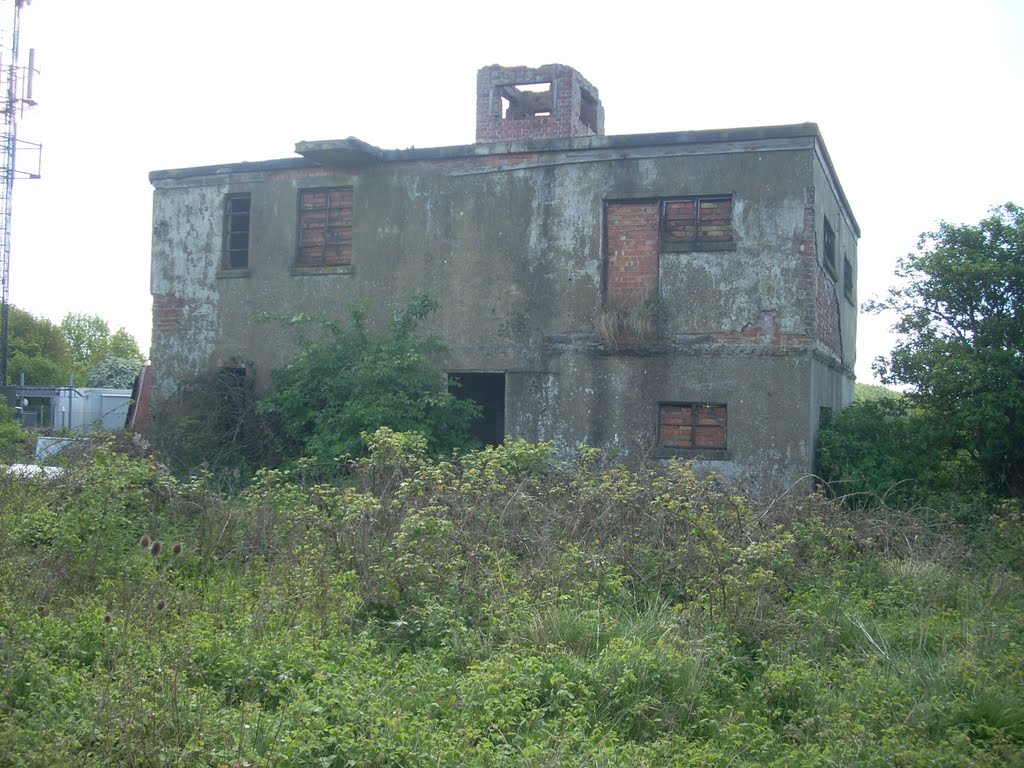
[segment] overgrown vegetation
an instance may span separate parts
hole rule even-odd
[[[1007,203],[976,226],[942,223],[937,231],[922,234],[917,251],[901,261],[898,275],[904,281],[884,300],[868,307],[896,310],[901,318],[895,328],[903,336],[888,359],[878,359],[875,368],[884,383],[908,385],[907,394],[860,400],[839,414],[825,420],[819,439],[819,470],[834,492],[859,505],[875,506],[879,501],[903,508],[925,506],[973,523],[985,519],[987,510],[1002,508],[999,499],[1024,496],[1024,268],[1024,210]]]
[[[295,444],[302,455],[317,462],[321,468],[337,467],[339,459],[363,456],[367,448],[362,435],[383,426],[399,431],[416,431],[424,436],[431,454],[440,455],[471,445],[470,422],[480,411],[473,402],[458,399],[446,389],[445,377],[430,359],[445,348],[435,339],[417,334],[419,324],[439,307],[435,300],[425,294],[418,294],[394,314],[386,334],[374,334],[368,326],[366,304],[350,305],[348,325],[342,325],[326,319],[303,316],[276,318],[296,329],[300,350],[287,365],[272,372],[274,393],[259,405],[262,412],[275,415],[285,436]]]
[[[252,379],[244,374],[244,366],[230,366],[214,373],[197,376],[156,409],[151,434],[153,444],[164,462],[180,477],[204,472],[222,479],[226,476],[249,479],[258,468],[278,465],[286,455],[280,433],[272,418],[259,412]]]
[[[909,515],[845,508],[816,496],[758,505],[678,463],[662,474],[607,465],[596,451],[586,451],[571,465],[557,465],[551,446],[511,443],[447,461],[431,459],[423,436],[381,430],[365,439],[369,449],[346,487],[309,483],[302,467],[262,472],[249,490],[232,498],[213,493],[201,477],[181,484],[148,459],[103,451],[59,483],[0,479],[0,765],[321,766],[1006,766],[1024,761],[1024,604],[1022,516],[1008,510],[979,559],[953,528],[935,528]]]

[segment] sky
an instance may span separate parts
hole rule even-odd
[[[791,0],[714,2],[686,0],[624,4],[524,0],[520,3],[293,0],[105,0],[36,0],[21,10],[21,63],[36,49],[35,106],[19,120],[19,138],[42,143],[41,178],[14,183],[10,286],[11,304],[56,322],[69,312],[99,314],[114,329],[125,327],[147,351],[151,332],[149,280],[152,191],[150,170],[291,157],[296,141],[356,137],[385,149],[469,144],[475,139],[475,71],[489,64],[537,66],[557,62],[574,67],[598,88],[606,114],[606,134],[622,134],[817,122],[862,232],[859,248],[858,300],[881,297],[894,282],[894,267],[939,220],[976,224],[997,203],[1024,203],[1024,3],[1018,0],[842,2]],[[861,313],[858,331],[857,380],[872,383],[871,361],[893,348],[892,318]],[[7,49],[15,0],[0,0],[3,47]],[[36,155],[23,151],[18,166],[35,171]]]

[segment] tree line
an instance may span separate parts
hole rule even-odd
[[[26,385],[66,385],[72,375],[76,385],[117,388],[131,388],[140,367],[146,359],[134,337],[124,327],[112,332],[107,322],[97,315],[70,312],[57,324],[11,305],[9,309],[9,384],[19,383],[23,374]]]

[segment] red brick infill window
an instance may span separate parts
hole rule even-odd
[[[724,450],[727,446],[727,406],[723,404],[689,403],[659,404],[658,445],[663,448]]]

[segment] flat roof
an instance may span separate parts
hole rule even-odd
[[[838,196],[859,238],[860,230],[834,169],[817,124],[808,122],[788,125],[565,138],[540,138],[426,148],[382,149],[356,138],[298,142],[294,148],[299,157],[249,162],[241,162],[151,171],[149,182],[179,181],[194,177],[229,175],[321,167],[332,167],[352,171],[388,163],[496,156],[509,154],[563,152],[598,153],[616,160],[615,151],[637,150],[648,147],[711,145],[741,145],[731,147],[732,151],[757,151],[761,143],[765,149],[793,143],[793,149],[802,147],[793,140],[812,140],[833,183]]]

